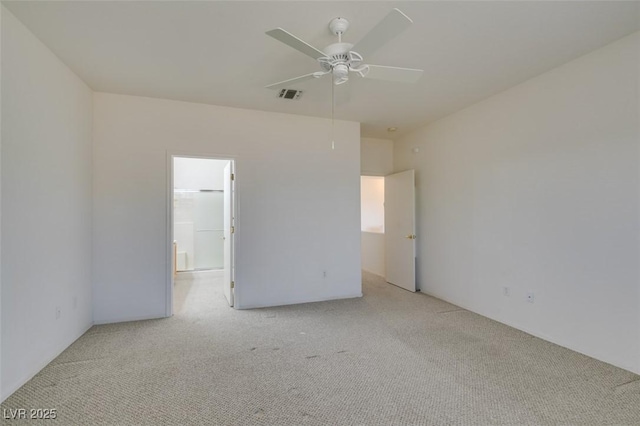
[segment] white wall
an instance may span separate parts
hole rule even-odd
[[[361,138],[361,175],[384,176],[393,172],[393,141],[387,139],[367,138]]]
[[[361,231],[384,233],[384,177],[374,176],[361,176]]]
[[[604,361],[640,374],[639,209],[639,33],[634,34],[421,129],[395,142],[395,170],[416,168],[418,207],[418,260],[419,284],[422,291]],[[527,291],[535,292],[534,304],[524,301]],[[511,297],[502,296],[502,286],[510,287]],[[419,154],[411,153],[412,147],[421,147]]]
[[[330,120],[155,99],[96,93],[94,99],[94,298],[96,323],[165,316],[167,261],[167,182],[168,154],[196,154],[235,158],[237,176],[236,303],[241,308],[361,296],[359,220],[359,123],[336,121],[336,150],[330,150]]]
[[[385,233],[364,232],[364,230],[361,234],[361,245],[362,249],[361,258],[361,268],[365,271],[384,277],[386,276],[385,253]]]
[[[1,180],[2,184],[1,323],[1,391],[3,400],[36,373],[92,325],[91,292],[91,160],[92,91],[62,63],[9,12],[2,6],[2,153]],[[56,306],[61,308],[61,317],[56,320]]]
[[[361,174],[367,176],[384,176],[393,173],[393,141],[385,139],[367,138],[361,138]],[[365,231],[367,224],[366,218],[362,218],[361,223],[362,230],[361,235],[361,245],[362,249],[361,258],[361,266],[363,270],[382,276],[386,276],[385,261],[385,251],[384,234]],[[361,196],[365,194],[365,199],[370,199],[366,196],[367,189],[363,186]],[[363,203],[368,202],[363,199]],[[384,200],[384,192],[382,196]]]
[[[361,245],[362,249],[361,264],[362,269],[380,276],[386,276],[385,261],[384,210],[384,177],[380,176],[361,176]]]

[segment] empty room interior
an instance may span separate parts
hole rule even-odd
[[[250,425],[640,425],[640,2],[632,1],[345,1],[1,1],[0,393],[3,425],[53,421],[67,425]]]

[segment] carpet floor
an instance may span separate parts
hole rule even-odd
[[[640,425],[640,376],[633,374],[537,338],[424,294],[414,294],[385,283],[380,277],[364,273],[362,298],[241,311],[228,308],[218,282],[203,280],[176,284],[176,314],[173,318],[95,326],[2,404],[2,410],[21,408],[56,408],[58,419],[47,423],[71,425],[543,425]],[[19,421],[3,420],[3,424],[23,424]]]

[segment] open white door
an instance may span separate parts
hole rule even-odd
[[[386,281],[412,292],[416,292],[415,265],[415,185],[414,170],[409,170],[385,177],[385,192],[384,196],[385,214],[385,253]]]
[[[223,228],[224,247],[223,251],[224,259],[224,294],[230,306],[234,306],[234,268],[233,256],[234,212],[234,187],[233,162],[231,161],[224,167],[224,192],[223,201],[224,209]]]

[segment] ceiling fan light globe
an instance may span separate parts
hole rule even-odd
[[[338,64],[333,67],[333,74],[336,79],[348,78],[349,68],[346,64]]]

